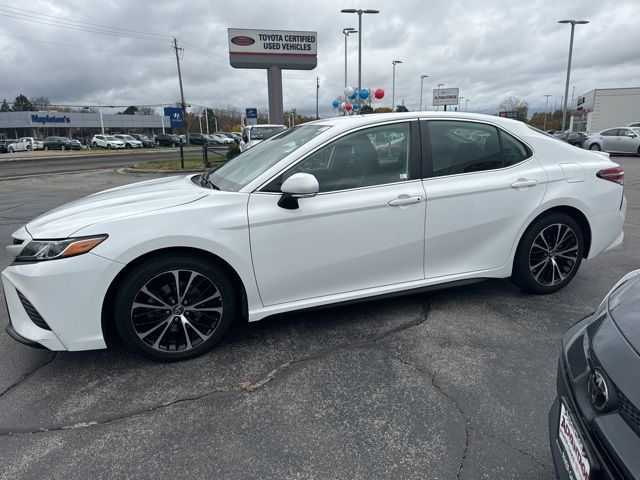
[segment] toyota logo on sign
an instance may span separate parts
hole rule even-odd
[[[236,36],[232,38],[231,37],[231,42],[236,45],[241,46],[249,46],[255,43],[254,39],[248,36]]]

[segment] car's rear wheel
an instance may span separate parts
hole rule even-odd
[[[91,146],[94,148],[98,147],[97,146],[97,143],[96,142],[92,142]]]
[[[185,254],[172,254],[154,258],[134,270],[123,282],[115,300],[116,327],[125,344],[129,347],[151,359],[162,361],[175,361],[195,357],[211,349],[223,336],[234,319],[236,302],[232,283],[223,269],[196,256]]]
[[[11,147],[8,148],[9,153],[14,153],[14,149]]]
[[[111,144],[107,144],[107,148],[109,151],[112,147],[111,146]]]
[[[591,145],[590,145],[589,149],[592,150],[596,151],[600,151],[601,149],[599,145],[600,144],[595,143]]]
[[[514,261],[512,280],[526,292],[538,294],[548,294],[559,290],[568,284],[578,271],[584,252],[584,241],[580,226],[573,218],[563,213],[551,213],[540,218],[531,225],[524,234],[518,247]]]
[[[127,143],[126,145],[125,143],[125,148],[131,148],[131,145]]]
[[[176,143],[172,143],[171,146],[175,148],[176,146],[177,148],[177,144]]]

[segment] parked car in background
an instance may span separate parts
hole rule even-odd
[[[567,131],[563,132],[557,132],[553,135],[559,139],[574,146],[581,147],[583,142],[587,138],[587,134],[583,132]]]
[[[8,153],[8,145],[15,142],[17,140],[15,139],[4,139],[0,140],[0,153]]]
[[[633,122],[635,123],[631,123],[627,126],[630,127],[636,127],[636,128],[640,127],[640,122]]]
[[[636,270],[623,277],[612,289],[594,313],[575,323],[563,336],[557,374],[557,396],[549,413],[549,437],[556,471],[559,479],[640,479],[640,385],[640,323],[637,318],[640,307],[640,270]]]
[[[236,142],[234,140],[230,138],[225,135],[218,133],[214,133],[209,136],[210,138],[210,143],[214,145],[228,145],[233,144]]]
[[[91,146],[94,148],[100,147],[110,149],[116,149],[125,148],[124,142],[111,135],[104,135],[100,134],[93,137],[91,141]]]
[[[147,135],[141,134],[131,134],[132,137],[141,142],[144,148],[151,148],[155,147],[155,143],[153,139],[148,137]]]
[[[63,150],[80,150],[82,147],[81,143],[77,140],[73,140],[67,137],[50,136],[44,139],[43,146],[44,150],[50,150],[54,149]]]
[[[43,140],[38,138],[30,137],[22,137],[7,146],[7,150],[11,153],[21,151],[29,151],[42,150],[44,147]]]
[[[114,137],[120,140],[125,144],[125,148],[143,148],[143,144],[132,136],[127,134],[115,134]]]
[[[14,339],[54,350],[106,349],[104,332],[116,330],[129,348],[160,361],[180,360],[201,354],[215,346],[236,319],[259,320],[279,313],[479,279],[509,277],[526,292],[548,295],[571,283],[582,262],[621,244],[627,205],[623,185],[623,169],[603,153],[577,149],[517,121],[488,115],[451,112],[411,112],[329,118],[296,126],[249,149],[210,172],[149,180],[96,193],[38,217],[13,233],[8,250],[14,259],[1,275],[10,318],[9,329]]]
[[[287,129],[286,125],[266,125],[259,125],[245,126],[242,132],[242,136],[240,144],[240,150],[244,151],[261,142]]]
[[[236,143],[240,143],[239,142],[241,138],[236,136],[232,133],[228,132],[215,132],[233,140],[235,144]]]
[[[158,146],[167,146],[176,147],[180,145],[181,141],[180,137],[176,135],[170,134],[159,134],[155,136],[155,144]]]
[[[587,137],[583,144],[583,148],[592,150],[603,151],[611,153],[619,153],[640,155],[640,132],[634,128],[626,127],[619,127],[605,130]]]
[[[210,143],[209,137],[205,134],[199,133],[190,133],[189,136],[189,140],[191,144],[197,145],[201,145]]]

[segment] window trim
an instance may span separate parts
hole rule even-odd
[[[423,169],[422,167],[423,180],[428,180],[461,176],[461,175],[480,174],[490,172],[501,171],[509,169],[530,161],[535,157],[535,152],[529,143],[523,140],[517,135],[495,123],[473,119],[428,118],[430,119],[420,119],[420,127],[422,143],[422,149]],[[531,155],[520,162],[499,168],[472,172],[467,172],[444,175],[434,176],[433,171],[433,162],[429,131],[429,122],[434,122],[437,121],[442,121],[472,123],[485,125],[495,127],[498,131],[498,138],[500,146],[501,157],[503,153],[502,142],[500,131],[504,132],[522,143],[529,149]]]
[[[421,136],[419,126],[419,117],[406,119],[386,121],[382,122],[364,125],[345,131],[338,135],[331,138],[288,165],[264,182],[250,193],[255,194],[282,195],[282,192],[277,192],[263,191],[269,184],[288,170],[323,148],[345,136],[362,130],[400,123],[406,123],[409,125],[410,141],[409,171],[416,170],[415,175],[411,175],[406,180],[362,187],[357,187],[349,189],[335,190],[327,192],[318,192],[318,195],[322,195],[373,188],[389,185],[402,184],[422,179],[424,174],[424,170],[420,145],[421,141]]]

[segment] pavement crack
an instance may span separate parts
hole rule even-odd
[[[450,401],[450,402],[464,419],[465,438],[462,452],[455,479],[460,480],[466,458],[468,454],[471,419],[454,396],[448,393],[436,380],[437,372],[436,370],[430,371],[417,364],[410,362],[403,358],[398,350],[394,350],[395,358],[401,363],[415,370],[430,379],[431,384],[438,393]]]
[[[429,306],[428,302],[422,305],[422,314],[415,320],[410,321],[368,338],[355,342],[350,342],[329,347],[307,356],[285,362],[269,372],[260,380],[254,383],[248,381],[244,381],[235,386],[222,388],[187,397],[184,397],[117,415],[94,420],[85,421],[72,424],[21,430],[0,430],[0,437],[7,436],[15,436],[51,432],[59,432],[105,425],[125,420],[183,403],[194,402],[216,394],[250,394],[262,388],[277,378],[286,371],[298,365],[327,357],[337,351],[352,348],[358,348],[375,345],[381,340],[389,336],[418,326],[428,320]],[[21,381],[43,366],[44,364],[26,375]],[[14,387],[12,386],[3,393]]]
[[[38,371],[53,362],[56,357],[57,352],[53,352],[52,356],[47,360],[26,373],[16,382],[7,387],[4,391],[0,392],[0,398],[21,384],[29,378]]]
[[[513,450],[521,454],[530,458],[537,464],[547,469],[552,472],[554,468],[548,465],[536,458],[533,454],[514,445],[497,435],[493,434],[477,429],[471,429],[477,431],[481,434],[497,440]]]

